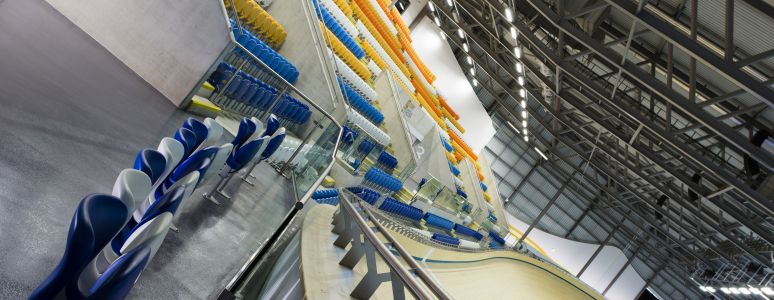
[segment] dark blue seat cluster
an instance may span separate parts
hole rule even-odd
[[[426,224],[435,227],[451,231],[454,227],[455,223],[447,219],[437,215],[428,212],[423,217],[426,222]]]
[[[402,182],[396,178],[375,167],[371,167],[365,174],[364,177],[365,181],[369,182],[375,185],[383,188],[388,191],[395,192],[402,188]]]
[[[459,176],[460,174],[460,170],[450,162],[448,162],[449,167],[451,171],[454,175],[455,176]]]
[[[386,197],[382,203],[379,207],[379,209],[407,218],[414,221],[418,221],[422,219],[423,214],[422,210],[389,197]]]
[[[379,156],[377,160],[377,162],[384,166],[388,169],[393,169],[397,166],[398,160],[394,156],[389,153],[385,151],[382,151]]]
[[[488,186],[482,182],[480,182],[480,186],[485,193],[488,189]]]
[[[498,244],[503,245],[505,244],[505,240],[496,233],[491,231],[490,230],[489,235],[490,239]]]
[[[349,187],[351,188],[346,188],[349,190],[362,199],[362,200],[371,205],[374,205],[376,201],[380,198],[381,195],[377,192],[367,188],[359,187]]]
[[[440,139],[441,140],[444,147],[448,152],[452,152],[454,151],[453,147],[445,138],[441,136]]]
[[[489,243],[489,248],[492,249],[503,249],[504,247],[504,245],[502,244],[498,244],[497,242],[491,241]]]
[[[342,130],[342,134],[341,141],[346,144],[352,144],[357,137],[358,136],[358,132],[354,131],[347,126],[343,126]]]
[[[368,139],[364,139],[358,146],[358,151],[361,153],[367,153],[371,151],[374,148],[375,144],[369,140]]]
[[[460,244],[460,239],[456,238],[446,235],[438,233],[433,233],[432,238],[431,236],[432,239],[443,243],[452,245],[456,246]]]
[[[319,189],[315,191],[314,191],[312,195],[312,199],[318,199],[327,198],[335,196],[338,196],[338,190],[336,189]]]
[[[454,224],[454,231],[458,234],[469,236],[475,238],[476,240],[480,240],[484,237],[483,236],[482,234],[470,228],[460,224]]]
[[[317,12],[318,17],[322,20],[324,24],[358,59],[362,59],[365,54],[365,52],[334,18],[327,9],[320,5],[319,5],[318,1],[314,0],[313,2]]]
[[[497,218],[492,212],[493,211],[489,211],[488,216],[488,218],[491,222],[496,223],[498,219]]]
[[[467,199],[468,195],[458,186],[456,186],[456,193],[462,197],[466,199]]]
[[[350,105],[364,117],[378,126],[384,121],[384,116],[381,112],[362,96],[358,93],[348,84],[337,77],[338,82],[346,97]]]
[[[284,119],[297,124],[304,124],[310,119],[312,115],[312,111],[310,110],[309,106],[296,99],[292,97],[287,94],[285,94],[282,100],[279,101],[273,109],[273,113],[275,114],[280,118]]]
[[[244,28],[239,29],[237,26],[233,26],[233,33],[237,41],[238,42],[251,53],[263,62],[283,78],[291,84],[296,82],[300,74],[297,68],[281,55],[273,49]],[[247,54],[239,52],[243,55]]]
[[[335,196],[323,198],[315,199],[313,200],[320,204],[326,204],[334,206],[338,205],[340,199],[338,195]]]

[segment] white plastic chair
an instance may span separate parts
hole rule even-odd
[[[219,147],[219,149],[212,161],[208,171],[207,172],[201,182],[205,182],[217,174],[219,174],[225,163],[229,155],[233,149],[233,145],[230,143],[226,143]]]
[[[112,195],[117,197],[123,201],[131,214],[127,216],[127,221],[134,215],[136,214],[136,210],[141,206],[143,201],[147,198],[151,190],[151,180],[144,172],[134,169],[129,168],[121,171],[114,184],[112,191]]]
[[[222,136],[224,129],[218,122],[211,118],[205,118],[204,122],[203,122],[208,129],[208,133],[206,138],[197,149],[198,150],[204,149],[210,146],[217,144]]]

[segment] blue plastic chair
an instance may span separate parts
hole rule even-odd
[[[280,146],[284,140],[286,136],[284,127],[277,130],[272,136],[269,140],[267,145],[260,155],[260,162],[270,157],[275,153]]]
[[[144,149],[139,152],[136,157],[133,167],[135,169],[141,171],[147,175],[150,179],[152,184],[158,181],[165,171],[167,162],[163,154],[156,150],[152,149]]]
[[[234,145],[234,150],[233,148],[232,153],[236,152],[247,140],[256,130],[256,124],[247,118],[243,118],[240,124],[237,134],[232,141],[231,144]]]
[[[99,277],[96,283],[92,286],[86,299],[100,299],[118,300],[125,299],[149,261],[151,254],[151,248],[144,246],[140,246],[123,255],[110,265],[106,271]]]
[[[113,196],[104,194],[92,194],[83,198],[76,209],[70,225],[64,254],[58,265],[53,271],[31,294],[30,299],[52,299],[66,290],[70,293],[78,292],[77,281],[82,271],[124,226],[130,213],[122,200]]]
[[[220,204],[214,196],[216,192],[227,199],[231,199],[229,195],[225,194],[223,190],[228,183],[233,177],[234,174],[248,164],[256,155],[262,144],[266,142],[267,137],[261,137],[248,142],[244,145],[230,154],[226,161],[226,166],[220,175],[221,179],[217,184],[213,186],[212,190],[204,194],[204,198],[209,200],[216,204]]]
[[[207,126],[202,122],[196,119],[188,117],[182,126],[182,127],[191,130],[195,134],[196,138],[195,147],[192,149],[197,149],[202,142],[204,142],[208,135],[209,130]]]
[[[184,152],[183,159],[187,158],[193,151],[196,147],[196,142],[197,138],[195,132],[185,128],[181,128],[176,131],[174,138],[180,142],[184,147],[185,151]]]

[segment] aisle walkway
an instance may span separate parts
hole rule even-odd
[[[25,299],[55,266],[62,255],[69,223],[78,201],[85,195],[96,192],[109,193],[120,170],[131,166],[138,149],[155,146],[162,136],[172,134],[188,115],[178,110],[166,99],[89,37],[43,1],[0,0],[0,146],[0,271],[0,296],[9,299]],[[264,165],[256,187],[240,186],[244,191],[230,205],[216,206],[198,196],[213,183],[201,187],[183,207],[178,224],[180,234],[170,233],[160,251],[132,291],[131,299],[207,299],[217,292],[278,223],[282,215],[293,203],[290,184]]]

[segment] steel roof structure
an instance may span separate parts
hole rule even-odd
[[[652,1],[618,0],[467,0],[434,0],[422,11],[440,25],[461,66],[473,68],[469,73],[478,96],[494,119],[498,132],[488,148],[502,198],[510,202],[506,209],[543,230],[578,240],[615,245],[624,250],[629,259],[616,277],[630,264],[647,281],[647,285],[669,299],[694,299],[708,296],[698,286],[752,285],[769,287],[774,276],[774,178],[774,143],[770,137],[774,123],[774,80],[774,10],[769,2],[754,0],[674,0]],[[733,299],[734,295],[716,293],[715,297]],[[543,160],[534,147],[547,157]]]

